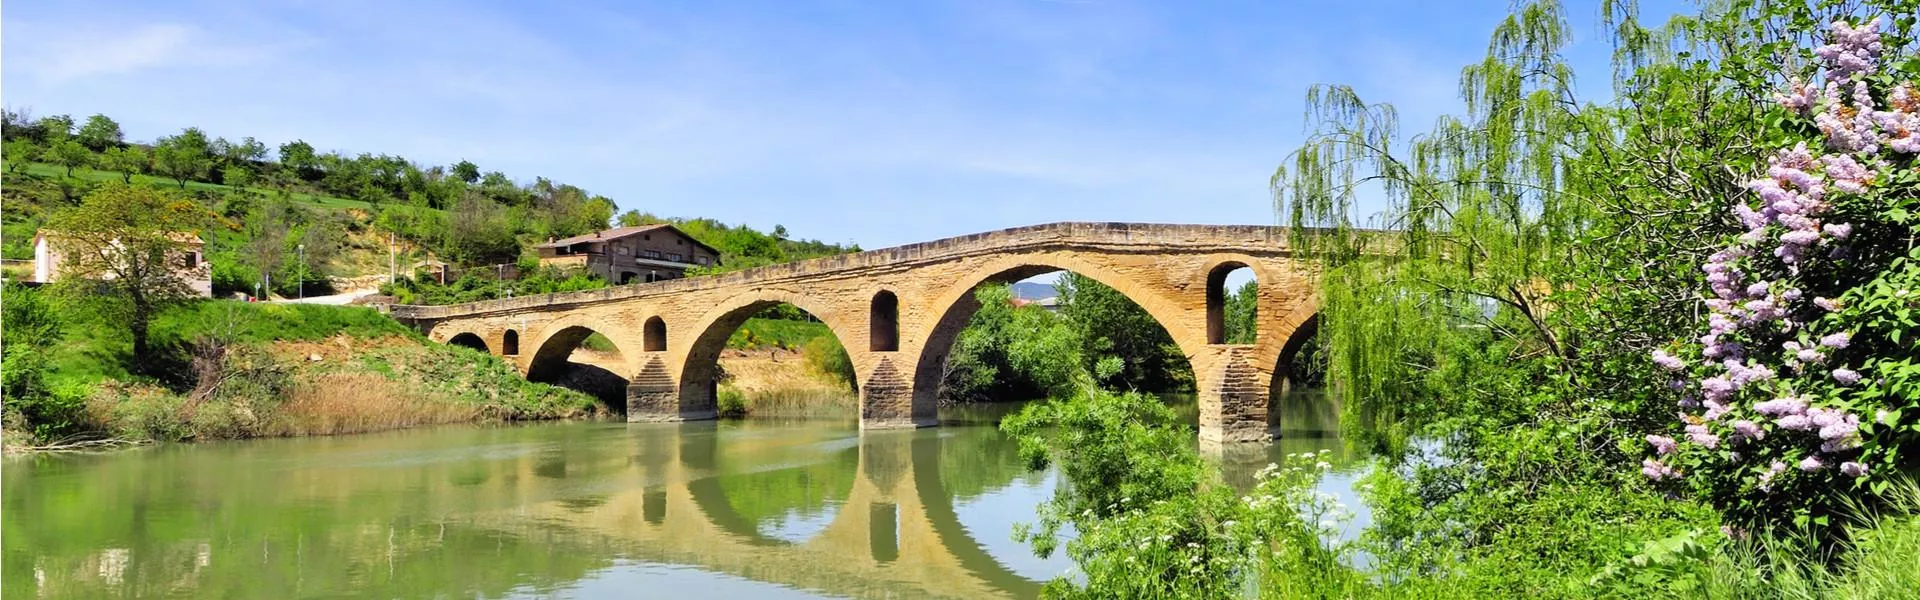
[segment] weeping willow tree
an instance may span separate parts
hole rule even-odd
[[[1485,58],[1462,69],[1459,88],[1464,111],[1440,119],[1427,131],[1406,137],[1393,106],[1366,102],[1350,86],[1319,85],[1308,93],[1309,138],[1271,178],[1277,211],[1323,264],[1322,323],[1330,391],[1348,410],[1349,423],[1364,431],[1395,433],[1435,418],[1466,417],[1504,424],[1568,417],[1616,423],[1648,419],[1671,409],[1646,400],[1666,382],[1643,375],[1646,352],[1700,320],[1701,263],[1736,226],[1726,214],[1745,194],[1742,184],[1762,170],[1763,148],[1783,134],[1771,95],[1789,81],[1821,25],[1848,14],[1913,14],[1913,0],[1734,1],[1709,3],[1698,15],[1679,16],[1655,28],[1643,25],[1631,0],[1602,4],[1615,52],[1611,98],[1599,103],[1581,99],[1565,55],[1571,34],[1560,3],[1544,0],[1519,6],[1494,31]],[[1584,442],[1596,453],[1614,452],[1605,439]],[[1364,220],[1356,216],[1363,204],[1385,208]]]
[[[1615,142],[1611,112],[1580,103],[1574,92],[1572,72],[1560,55],[1570,36],[1558,3],[1543,2],[1523,6],[1498,26],[1486,59],[1463,70],[1460,85],[1466,113],[1440,119],[1431,131],[1402,142],[1398,117],[1391,105],[1366,103],[1350,86],[1317,86],[1308,93],[1309,119],[1316,127],[1306,144],[1272,178],[1277,207],[1324,262],[1322,324],[1333,394],[1360,420],[1381,429],[1408,422],[1408,412],[1428,405],[1435,389],[1483,382],[1474,373],[1490,365],[1530,364],[1561,372],[1576,353],[1552,317],[1550,296],[1574,280],[1573,265],[1580,237],[1600,203],[1594,201],[1585,163],[1605,156]],[[1385,202],[1386,210],[1364,224],[1353,219],[1362,200]]]

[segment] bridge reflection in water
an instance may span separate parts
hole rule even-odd
[[[903,594],[915,597],[1031,597],[1040,583],[1012,571],[987,551],[960,522],[953,501],[1006,485],[1025,473],[1000,443],[985,443],[978,431],[909,430],[866,432],[850,439],[800,440],[778,436],[729,435],[723,448],[719,429],[713,422],[634,424],[637,433],[631,465],[615,478],[596,478],[594,484],[614,490],[587,501],[556,499],[474,516],[472,524],[521,533],[530,527],[594,537],[621,548],[623,556],[649,562],[678,564],[836,595],[866,597]],[[784,520],[826,517],[831,520],[799,540],[768,531]],[[943,459],[966,461],[959,469],[942,469]],[[983,532],[1006,540],[1009,531]],[[597,469],[599,465],[569,465],[565,468]]]

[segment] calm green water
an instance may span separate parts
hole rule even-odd
[[[455,427],[355,436],[178,445],[91,456],[25,457],[4,462],[1,525],[5,598],[601,598],[1026,597],[1069,566],[1061,556],[1039,559],[1009,535],[1059,483],[1056,474],[1025,472],[1010,442],[992,427],[993,411],[944,411],[942,428],[861,433],[852,421],[738,421],[683,424],[569,423],[506,427]],[[1284,441],[1222,457],[1230,479],[1244,486],[1253,470],[1286,452],[1333,449],[1341,469],[1323,485],[1350,504],[1356,460],[1341,455],[1330,408],[1299,400],[1283,425]]]

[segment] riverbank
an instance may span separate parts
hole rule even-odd
[[[356,307],[254,304],[225,301],[196,301],[172,307],[155,320],[153,356],[133,358],[126,332],[88,318],[76,308],[51,304],[36,291],[8,289],[9,320],[24,308],[39,312],[21,322],[49,322],[47,340],[27,340],[14,330],[7,333],[4,452],[15,453],[67,446],[77,441],[111,439],[130,443],[345,434],[454,423],[597,417],[610,411],[596,399],[574,390],[526,381],[507,363],[481,352],[434,343],[371,309]]]
[[[726,377],[719,391],[719,409],[724,416],[737,417],[755,416],[812,417],[857,414],[857,391],[836,376],[822,372],[804,352],[776,347],[748,350],[730,348],[722,352],[719,362]]]

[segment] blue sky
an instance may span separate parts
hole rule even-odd
[[[1302,97],[1313,83],[1347,83],[1371,100],[1394,102],[1411,130],[1454,108],[1459,67],[1483,55],[1488,34],[1509,7],[1503,0],[1381,1],[1152,2],[1128,0],[1009,0],[524,3],[222,2],[93,2],[66,0],[5,3],[0,80],[5,105],[40,115],[105,113],[120,121],[131,139],[146,141],[191,125],[230,138],[252,135],[272,145],[298,138],[323,149],[398,154],[429,165],[468,160],[526,182],[541,175],[609,196],[622,206],[672,216],[706,216],[768,229],[782,223],[794,236],[878,247],[1029,224],[1063,220],[1265,224],[1276,221],[1266,183],[1271,172],[1303,138]],[[1571,1],[1576,59],[1588,95],[1604,95],[1608,51],[1597,25],[1597,2]]]

